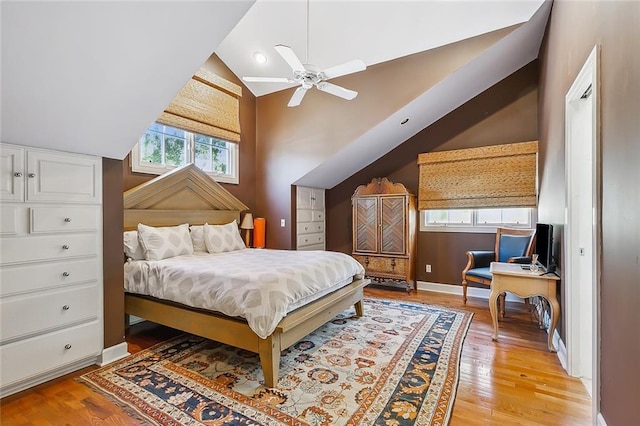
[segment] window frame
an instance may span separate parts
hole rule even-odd
[[[533,229],[537,220],[537,209],[526,207],[516,207],[529,210],[529,224],[499,223],[483,224],[477,222],[477,213],[479,209],[462,209],[472,211],[472,220],[471,224],[427,224],[426,221],[428,210],[419,210],[420,222],[419,232],[446,232],[469,233],[495,233],[498,227],[505,227],[523,229]],[[440,210],[460,210],[458,209],[437,209]],[[495,207],[490,208],[495,210]]]
[[[226,143],[229,151],[230,162],[229,162],[230,174],[224,174],[206,171],[202,170],[218,182],[234,184],[239,184],[239,144],[219,138],[206,135],[201,135],[212,138]],[[140,139],[131,150],[131,172],[160,175],[181,166],[164,165],[142,162],[140,154]],[[181,129],[177,129],[185,132],[185,136],[186,150],[185,154],[186,160],[185,164],[195,164],[195,133]],[[166,127],[177,128],[157,123]]]

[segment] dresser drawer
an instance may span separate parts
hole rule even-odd
[[[324,233],[324,222],[306,222],[297,224],[297,230],[298,234],[322,233]]]
[[[37,264],[14,266],[5,266],[0,269],[0,297],[16,294],[36,291],[53,287],[68,285],[96,280],[97,276],[97,263],[95,259],[88,259],[84,260],[75,260],[42,264]]]
[[[312,245],[320,244],[324,244],[324,234],[320,233],[316,233],[312,234],[299,235],[297,239],[297,247],[302,247]]]
[[[312,211],[312,221],[316,222],[321,221],[319,222],[324,222],[325,218],[325,214],[324,210],[316,210]]]
[[[395,277],[405,278],[408,270],[408,259],[404,258],[387,257],[373,256],[353,255],[356,260],[364,266],[366,275],[396,278]]]
[[[311,210],[297,210],[296,215],[297,213],[297,218],[296,218],[298,223],[307,222],[311,222],[313,217],[313,211]]]
[[[0,301],[0,343],[26,337],[42,331],[52,330],[67,325],[84,321],[89,321],[97,319],[99,292],[95,282],[91,285],[79,288],[68,288],[63,291],[40,293],[35,295],[6,298]]]
[[[66,235],[44,236],[17,238],[5,238],[0,241],[0,252],[2,253],[1,264],[18,263],[23,263],[41,260],[53,260],[64,259],[77,256],[82,256],[95,255],[97,252],[97,236],[94,234],[83,234],[79,235]]]
[[[28,231],[28,217],[29,213],[27,208],[22,205],[14,206],[3,206],[0,209],[0,235],[5,236],[26,235]]]
[[[89,357],[98,355],[102,346],[102,328],[98,321],[93,322],[28,339],[0,346],[0,375],[2,387],[42,374],[60,367]]]
[[[92,231],[96,231],[99,226],[99,209],[95,207],[70,207],[43,207],[31,208],[31,224],[30,228],[32,233],[63,232]]]
[[[324,244],[322,243],[318,244],[315,244],[306,246],[302,246],[297,249],[300,251],[310,251],[317,250],[324,251],[325,249]]]

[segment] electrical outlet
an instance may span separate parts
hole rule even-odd
[[[431,273],[432,272],[431,267],[431,265],[430,264],[426,264],[426,267],[425,268],[427,273]]]
[[[284,228],[285,226],[285,220],[283,217],[280,222],[280,226]]]

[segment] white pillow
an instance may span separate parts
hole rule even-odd
[[[223,225],[214,225],[204,224],[204,230],[205,244],[209,253],[219,253],[237,250],[246,248],[245,244],[240,235],[237,223],[235,220],[233,222]]]
[[[145,260],[144,248],[140,245],[137,231],[125,231],[123,235],[124,252],[129,259],[136,260]]]
[[[204,233],[204,225],[193,225],[188,229],[190,229],[192,242],[193,244],[194,252],[207,252],[207,248],[205,244]]]
[[[194,250],[189,230],[189,224],[184,224],[173,227],[154,227],[138,224],[138,234],[140,242],[145,252],[145,260],[160,260],[176,256],[188,254],[193,254]]]

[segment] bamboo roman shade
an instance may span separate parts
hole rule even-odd
[[[435,209],[504,207],[535,207],[537,200],[537,161],[538,141],[528,142],[418,154],[419,174],[419,185],[418,206],[420,210]]]
[[[156,121],[160,123],[185,130],[234,142],[240,142],[239,99],[242,95],[241,87],[220,77],[213,73],[201,68],[196,73],[192,78],[178,94]]]

